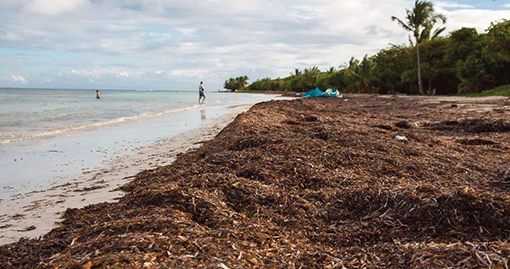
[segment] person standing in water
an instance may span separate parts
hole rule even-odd
[[[96,90],[96,99],[100,99],[100,94],[98,90]]]
[[[199,97],[198,101],[199,103],[203,103],[205,102],[206,97],[204,93],[205,89],[203,85],[203,83],[201,80],[199,87]],[[201,101],[202,97],[203,98],[202,102]]]

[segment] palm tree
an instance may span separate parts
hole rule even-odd
[[[432,30],[434,26],[434,23],[428,26],[421,32],[419,42],[420,43],[430,40],[436,39],[440,34],[446,30],[446,27],[443,27],[435,30],[432,35]]]
[[[357,87],[359,92],[370,93],[371,89],[370,82],[372,78],[372,72],[375,64],[372,59],[366,55],[361,62],[353,57],[352,57],[346,70],[346,74],[349,80]]]
[[[236,78],[235,81],[237,85],[237,89],[241,89],[241,90],[245,88],[248,84],[248,82],[246,82],[250,79],[245,75],[246,76],[241,76]]]
[[[412,10],[406,9],[407,13],[405,20],[405,22],[394,16],[392,16],[392,21],[395,21],[406,30],[412,33],[415,39],[415,47],[417,55],[417,63],[418,77],[419,91],[420,95],[424,95],[424,92],[421,77],[420,57],[419,48],[419,43],[425,39],[429,39],[432,29],[436,22],[440,21],[445,24],[447,18],[441,14],[436,14],[432,3],[427,1],[416,0],[415,5]],[[433,36],[437,36],[444,31],[444,27],[435,31]]]
[[[295,73],[290,73],[292,77],[297,78],[299,78],[301,76],[302,72],[298,69],[296,68],[294,72]]]
[[[305,87],[309,89],[315,86],[317,78],[320,74],[320,71],[318,67],[314,66],[310,68],[305,68],[303,74],[303,81],[305,85]]]

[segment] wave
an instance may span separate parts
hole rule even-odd
[[[59,135],[74,131],[78,131],[94,129],[104,127],[121,123],[133,122],[139,120],[160,117],[165,115],[172,114],[180,112],[187,111],[204,107],[200,105],[192,105],[192,106],[155,112],[144,112],[134,116],[130,116],[122,117],[106,120],[95,122],[91,122],[83,124],[59,127],[54,129],[50,130],[41,131],[26,135],[26,132],[23,132],[24,135],[8,134],[4,134],[4,138],[0,137],[0,145],[3,145],[16,142],[37,138],[50,137]]]

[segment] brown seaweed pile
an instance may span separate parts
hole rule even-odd
[[[510,138],[508,113],[476,112],[407,100],[366,96],[354,96],[347,99],[314,99],[268,102],[255,105],[249,112],[241,114],[214,139],[196,150],[182,155],[170,166],[140,173],[134,181],[124,187],[126,195],[116,203],[92,205],[82,209],[68,209],[60,226],[40,239],[23,240],[0,248],[1,267],[48,268],[387,268],[472,268],[476,267],[508,268],[510,253],[510,185],[505,176],[510,168]]]
[[[461,121],[445,121],[431,125],[433,129],[440,130],[450,130],[464,132],[480,133],[489,132],[510,132],[510,124],[503,120],[495,120],[483,118],[478,119],[465,119]]]

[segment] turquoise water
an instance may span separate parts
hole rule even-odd
[[[0,89],[0,145],[41,137],[64,135],[68,132],[103,127],[115,124],[143,120],[147,118],[156,117],[185,110],[198,108],[198,92],[141,91],[113,90],[100,90],[101,99],[95,100],[95,90],[36,89]],[[207,106],[224,106],[251,103],[258,100],[262,101],[268,98],[260,95],[218,93],[210,92],[207,96]]]

